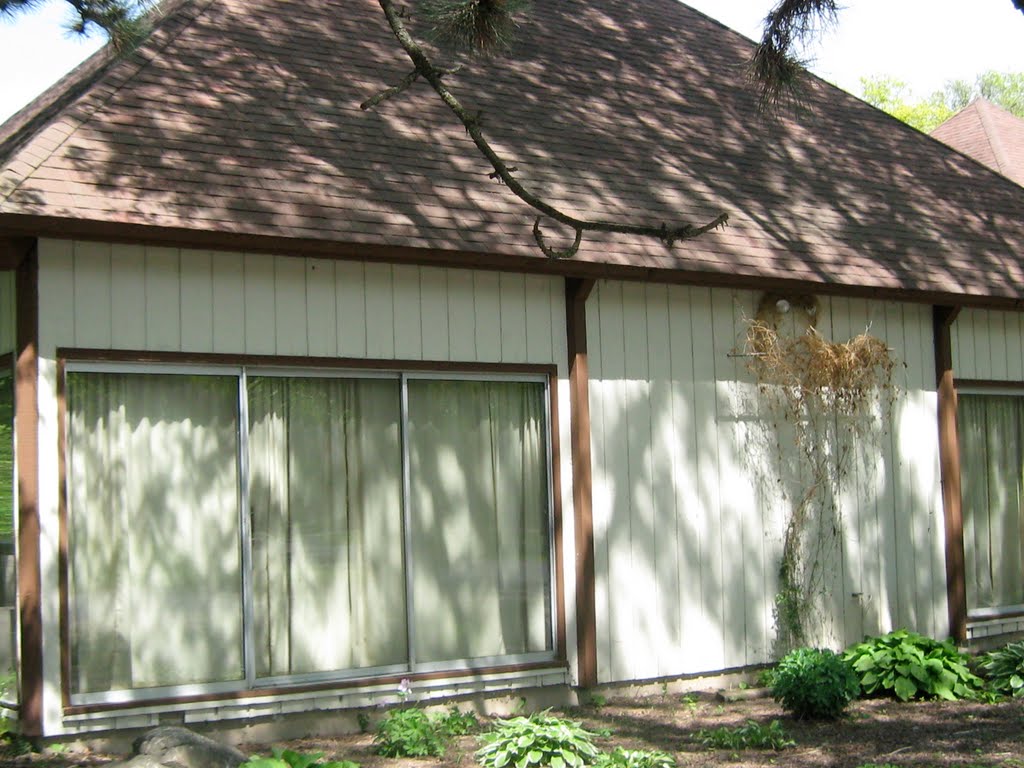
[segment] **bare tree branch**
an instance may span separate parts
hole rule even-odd
[[[504,183],[517,197],[543,215],[574,230],[576,235],[574,244],[565,250],[557,250],[547,246],[540,231],[540,217],[534,224],[534,236],[540,249],[550,258],[569,258],[578,252],[584,231],[629,234],[657,239],[670,246],[677,241],[696,237],[726,224],[729,216],[723,213],[704,225],[680,224],[670,226],[664,223],[656,226],[608,221],[581,219],[564,212],[529,191],[515,178],[507,165],[486,140],[481,130],[479,116],[471,115],[441,81],[445,71],[434,66],[422,48],[411,36],[392,0],[378,0],[394,35],[413,63],[416,73],[429,83],[435,92],[460,121],[478,149],[495,170],[492,176]]]

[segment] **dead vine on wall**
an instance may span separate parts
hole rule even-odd
[[[780,653],[809,642],[816,600],[826,597],[824,582],[826,554],[840,536],[841,514],[838,501],[857,445],[886,431],[896,393],[893,378],[896,362],[886,343],[866,331],[844,342],[828,341],[816,327],[819,309],[817,298],[804,295],[788,296],[766,293],[753,320],[749,322],[744,345],[749,369],[757,380],[760,395],[772,414],[779,475],[792,455],[798,465],[793,473],[797,487],[791,497],[785,526],[775,613]]]

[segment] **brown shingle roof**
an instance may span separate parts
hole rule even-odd
[[[1024,186],[1024,120],[983,98],[979,98],[936,128],[931,135],[937,139],[971,157],[1019,184]]]
[[[599,262],[636,269],[763,278],[1016,299],[1024,296],[1023,190],[842,92],[813,79],[801,112],[765,120],[744,77],[752,43],[675,0],[539,0],[522,28],[514,59],[475,63],[447,81],[471,109],[481,110],[488,135],[525,183],[575,214],[702,223],[724,209],[731,217],[729,228],[672,247],[634,237],[588,235],[568,272]],[[533,212],[487,175],[490,169],[435,96],[421,85],[367,113],[358,104],[411,69],[373,0],[186,0],[161,22],[150,41],[127,60],[107,64],[82,93],[0,146],[0,232],[26,226],[26,216],[175,228],[343,245],[400,246],[533,263],[551,269],[532,241]],[[549,243],[572,238],[548,225]]]

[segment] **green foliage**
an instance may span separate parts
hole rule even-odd
[[[20,733],[16,722],[3,716],[0,720],[0,758],[18,757],[29,754],[34,751],[32,742]]]
[[[770,749],[778,751],[795,745],[794,741],[787,736],[778,720],[774,720],[767,726],[749,719],[744,725],[732,728],[724,727],[712,729],[701,729],[696,735],[698,740],[705,746],[712,749],[742,750],[747,749]]]
[[[966,656],[960,653],[950,641],[940,642],[906,630],[898,630],[888,634],[868,639],[849,648],[843,657],[859,676],[863,693],[867,695],[894,695],[902,701],[918,698],[939,698],[947,700],[975,698],[983,682],[968,669]]]
[[[71,21],[68,25],[70,31],[76,34],[86,34],[98,27],[109,37],[111,44],[119,54],[127,53],[139,43],[150,30],[144,14],[155,4],[149,0],[67,0],[73,15]],[[38,4],[37,0],[0,0],[0,15],[11,14],[34,9]]]
[[[675,760],[670,754],[655,750],[628,750],[618,747],[613,752],[600,755],[595,764],[596,768],[673,768],[676,764]]]
[[[809,648],[800,648],[789,653],[780,661],[773,674],[772,697],[781,704],[784,710],[801,719],[836,719],[842,714],[850,702],[859,696],[860,682],[850,665],[832,651]]]
[[[940,90],[923,100],[915,99],[907,83],[892,77],[861,77],[861,97],[870,104],[886,112],[901,121],[926,133],[930,132],[943,122],[953,116],[957,110],[945,102],[945,94]]]
[[[445,750],[448,734],[440,723],[440,718],[431,718],[424,710],[417,708],[394,709],[381,721],[374,739],[377,753],[387,757],[441,757]]]
[[[380,724],[374,739],[378,754],[388,757],[411,757],[442,756],[448,743],[452,738],[468,734],[476,730],[480,724],[472,712],[462,712],[453,705],[447,712],[431,714],[417,707],[401,708],[390,711]],[[369,723],[368,717],[365,722],[360,718],[360,725],[365,729]]]
[[[930,132],[947,119],[970,104],[975,98],[982,97],[1020,117],[1024,117],[1024,73],[1002,73],[990,70],[978,75],[973,83],[962,80],[947,81],[942,90],[936,91],[924,99],[919,99],[914,96],[906,82],[889,76],[879,76],[861,79],[861,96],[866,101],[921,131]]]
[[[1009,643],[1002,648],[989,652],[982,656],[979,666],[987,680],[989,688],[996,692],[1016,698],[1024,697],[1024,642]]]
[[[554,768],[579,768],[594,764],[601,754],[591,739],[596,735],[584,729],[580,723],[551,716],[547,710],[530,716],[498,721],[495,730],[480,736],[485,745],[475,753],[478,761],[485,768],[529,768],[536,765]]]
[[[757,686],[764,688],[771,688],[774,686],[776,669],[773,667],[767,667],[759,672],[757,676]]]
[[[350,761],[331,761],[321,762],[323,752],[309,753],[302,753],[287,749],[275,747],[272,751],[272,757],[264,757],[254,756],[242,764],[239,768],[359,768],[357,763]]]
[[[469,711],[463,712],[453,705],[448,711],[437,718],[437,723],[442,732],[449,737],[463,736],[472,733],[478,729],[479,725],[476,715]]]

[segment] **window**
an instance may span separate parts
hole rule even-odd
[[[16,495],[14,415],[13,355],[0,355],[0,670],[18,670],[17,657],[16,615],[17,593],[15,538],[17,512]],[[6,701],[17,700],[19,685],[14,681],[5,687],[0,685],[0,698]]]
[[[958,429],[960,441],[967,607],[970,615],[978,617],[1024,608],[1024,580],[1021,576],[1024,565],[1024,524],[1022,505],[1024,498],[1024,397],[1013,394],[960,393],[958,397]]]
[[[72,701],[86,703],[441,669],[456,669],[553,658],[547,385],[545,377],[348,373],[250,368],[169,371],[71,362],[67,376],[67,457]]]
[[[13,546],[15,511],[14,482],[14,403],[13,380],[9,356],[0,355],[0,548],[5,543]]]

